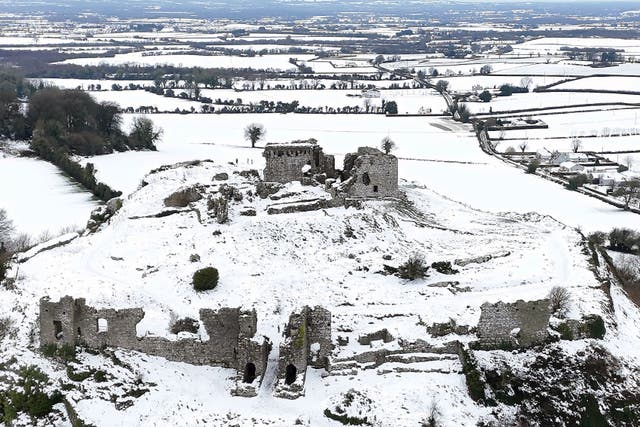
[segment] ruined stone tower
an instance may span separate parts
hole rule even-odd
[[[356,153],[350,153],[346,155],[344,160],[343,177],[344,182],[339,189],[351,197],[370,198],[393,197],[398,196],[398,160],[394,155],[386,154],[375,148],[367,147],[360,147]]]
[[[304,388],[307,367],[320,368],[327,368],[329,363],[329,356],[332,350],[331,333],[331,312],[321,307],[310,308],[305,306],[299,313],[295,313],[290,316],[289,322],[284,332],[284,339],[280,346],[276,391],[276,396],[291,399],[304,395]]]
[[[303,141],[293,141],[289,143],[270,143],[266,145],[263,155],[266,160],[266,166],[264,172],[264,181],[285,183],[293,181],[301,181],[305,178],[310,178],[317,174],[326,174],[326,176],[331,177],[335,175],[335,161],[333,156],[325,155],[320,147],[314,139]]]

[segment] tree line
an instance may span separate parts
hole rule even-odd
[[[129,150],[156,150],[155,144],[162,132],[155,128],[152,121],[143,117],[135,118],[130,134],[126,134],[121,130],[122,120],[118,105],[107,102],[98,103],[88,94],[79,90],[63,90],[55,87],[35,86],[29,83],[14,69],[5,68],[0,71],[0,137],[15,139],[29,139],[32,150],[40,157],[53,163],[92,192],[96,196],[105,201],[121,194],[102,183],[96,181],[93,164],[83,166],[73,160],[72,155],[89,156]]]

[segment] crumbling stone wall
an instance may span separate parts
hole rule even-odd
[[[144,317],[145,313],[142,308],[135,308],[118,310],[110,309],[97,309],[86,305],[85,299],[74,299],[67,295],[58,302],[52,302],[45,298],[40,301],[40,345],[76,345],[81,344],[93,349],[100,349],[108,346],[139,351],[150,355],[163,357],[169,360],[199,365],[221,366],[235,369],[242,374],[249,363],[255,365],[255,378],[261,378],[266,369],[267,360],[270,347],[268,339],[264,338],[260,341],[255,338],[257,319],[256,311],[243,311],[238,308],[223,308],[219,310],[200,309],[200,318],[209,337],[209,341],[203,341],[198,338],[186,338],[175,341],[160,337],[137,337],[136,326]]]
[[[298,313],[292,313],[284,332],[284,339],[280,346],[276,391],[276,396],[285,398],[294,399],[304,394],[304,386],[307,367],[311,366],[317,368],[327,368],[329,363],[329,356],[332,350],[331,333],[331,312],[321,307],[310,308],[306,306]]]
[[[499,302],[494,304],[486,303],[481,306],[481,316],[477,328],[478,340],[478,347],[486,349],[492,349],[516,347],[527,347],[544,343],[548,337],[549,319],[551,315],[548,298],[542,300],[526,302],[522,300],[512,303]]]
[[[266,160],[266,166],[264,172],[264,181],[285,183],[293,181],[299,181],[317,174],[325,174],[330,177],[335,176],[335,160],[333,156],[324,154],[321,147],[313,140],[307,141],[296,141],[289,143],[279,144],[271,143],[266,145],[263,155]],[[305,168],[309,171],[304,172]]]
[[[398,192],[398,160],[395,156],[385,154],[379,150],[369,147],[360,147],[357,153],[353,153],[346,155],[344,160],[343,177],[345,180],[341,190],[352,197],[376,198],[397,196]]]

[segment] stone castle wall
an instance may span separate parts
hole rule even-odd
[[[266,166],[264,172],[264,181],[285,183],[293,181],[301,181],[306,175],[310,176],[321,173],[325,173],[329,176],[335,175],[335,161],[333,156],[325,155],[318,144],[306,143],[274,144],[267,144],[263,155],[266,160]],[[307,174],[303,173],[303,168],[308,165],[310,168]]]
[[[507,303],[499,302],[495,304],[484,303],[481,307],[481,314],[477,329],[479,340],[478,344],[480,348],[489,349],[509,347],[527,347],[544,343],[548,337],[549,319],[551,315],[548,299],[535,301],[527,302],[520,300],[514,303]]]
[[[40,305],[40,345],[84,345],[90,348],[99,349],[106,347],[115,347],[133,350],[175,361],[199,365],[208,365],[228,367],[243,372],[249,363],[254,364],[256,377],[260,377],[264,373],[270,348],[268,340],[263,338],[261,342],[253,340],[256,332],[257,316],[255,311],[242,311],[238,308],[223,308],[217,311],[206,309],[200,310],[200,318],[209,337],[209,341],[203,341],[198,338],[185,338],[174,341],[159,337],[137,337],[136,326],[144,317],[144,311],[140,308],[116,310],[112,309],[97,309],[87,306],[84,299],[75,299],[68,296],[55,303],[43,298]]]

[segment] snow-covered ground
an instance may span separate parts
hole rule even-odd
[[[75,227],[84,228],[91,212],[98,204],[92,195],[60,173],[54,165],[43,161],[30,158],[22,158],[10,156],[4,156],[0,153],[0,207],[5,209],[15,228],[18,233],[26,233],[36,238],[44,232],[56,234],[62,229],[68,227]]]
[[[333,312],[332,328],[334,341],[338,333],[349,337],[349,345],[335,348],[333,356],[340,359],[372,349],[357,343],[358,336],[386,327],[394,337],[409,340],[422,339],[437,345],[444,339],[430,337],[424,326],[454,318],[461,325],[476,325],[482,302],[542,299],[553,285],[568,286],[574,296],[571,317],[601,312],[605,297],[591,271],[577,232],[544,215],[485,212],[450,200],[423,186],[402,185],[412,205],[398,205],[394,202],[370,202],[361,210],[340,208],[297,214],[269,215],[264,211],[269,201],[247,196],[252,184],[234,173],[242,169],[218,161],[193,167],[172,169],[146,176],[147,185],[128,197],[115,218],[102,231],[36,256],[22,265],[17,292],[0,291],[2,306],[17,306],[24,315],[18,337],[3,354],[28,353],[29,329],[36,320],[38,298],[47,294],[54,300],[67,294],[86,298],[89,305],[119,308],[141,306],[153,321],[142,333],[166,336],[171,316],[195,316],[200,307],[241,306],[258,310],[258,334],[277,337],[289,314],[303,305],[323,305]],[[127,409],[118,411],[91,383],[71,395],[81,418],[102,425],[156,424],[197,421],[216,425],[225,419],[240,423],[292,425],[298,418],[308,425],[328,425],[322,411],[341,393],[355,387],[374,401],[367,415],[379,425],[416,426],[434,398],[442,409],[443,426],[472,426],[489,412],[469,399],[459,363],[455,358],[408,365],[418,372],[395,372],[393,363],[349,376],[322,376],[320,371],[309,370],[305,396],[294,401],[275,399],[266,383],[255,400],[230,396],[233,371],[192,366],[119,351],[132,370],[128,375],[141,377],[149,391]],[[228,171],[231,183],[244,191],[244,201],[231,204],[231,223],[220,225],[206,216],[206,199],[194,205],[204,214],[202,224],[191,212],[162,218],[133,219],[161,211],[163,198],[182,186],[211,182],[214,173]],[[509,256],[459,268],[460,273],[451,277],[432,271],[427,279],[412,282],[378,274],[384,263],[396,265],[418,251],[430,262],[452,260],[506,251]],[[212,291],[196,295],[189,282],[194,269],[207,265],[217,266],[221,273],[220,285]],[[453,293],[447,288],[428,286],[452,278],[467,292]],[[102,366],[110,364],[109,359],[82,355],[83,362]],[[255,218],[237,215],[242,206],[253,206],[257,211]],[[287,186],[281,193],[301,192],[306,188],[294,183]],[[203,262],[195,264],[188,260],[191,253],[199,253]],[[344,238],[344,230],[352,229],[356,238]],[[49,362],[39,359],[49,372],[55,370]],[[395,348],[396,340],[383,346]],[[165,405],[170,396],[175,405]],[[382,257],[391,254],[390,262]]]

